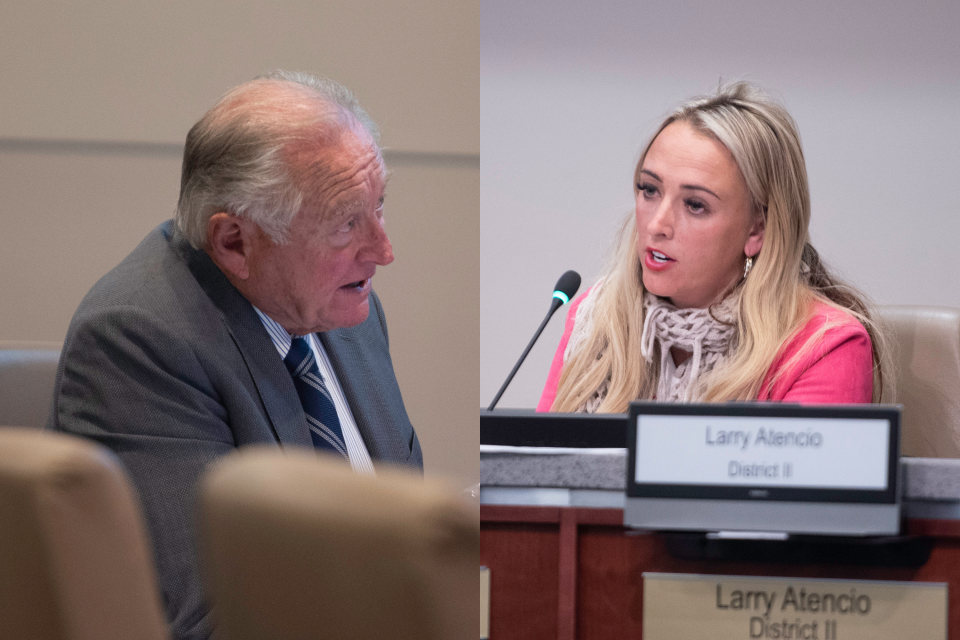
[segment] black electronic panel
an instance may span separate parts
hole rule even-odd
[[[627,414],[540,413],[530,410],[498,410],[492,411],[480,410],[480,444],[485,445],[552,447],[589,448],[627,448]]]

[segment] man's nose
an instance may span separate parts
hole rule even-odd
[[[382,219],[375,221],[370,225],[371,229],[367,239],[365,250],[366,258],[381,266],[384,266],[393,262],[394,256],[391,243],[387,235]]]

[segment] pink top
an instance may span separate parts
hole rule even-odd
[[[846,403],[868,403],[872,402],[873,382],[872,346],[868,333],[861,323],[848,314],[817,301],[812,317],[803,328],[784,345],[771,367],[760,389],[757,399],[761,401],[777,401],[807,404]],[[564,354],[575,324],[577,308],[590,292],[588,291],[573,301],[568,312],[565,329],[551,366],[543,393],[536,411],[549,411],[555,399],[563,367]],[[818,342],[787,369],[784,368],[813,334],[828,322],[830,326]],[[771,385],[771,380],[779,371],[780,377]]]

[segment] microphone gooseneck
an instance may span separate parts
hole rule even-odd
[[[568,270],[558,280],[555,286],[550,308],[536,332],[491,403],[487,410],[493,410],[547,324],[558,308],[569,301],[576,293],[581,283],[581,277],[576,271]]]

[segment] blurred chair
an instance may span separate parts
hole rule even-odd
[[[960,458],[960,309],[937,307],[907,306],[889,306],[880,308],[881,321],[887,333],[891,352],[889,361],[893,364],[893,398],[885,391],[883,401],[904,404],[901,453],[906,456]]]
[[[479,511],[442,486],[398,471],[379,469],[376,478],[354,474],[344,462],[308,453],[255,449],[244,450],[219,463],[205,479],[200,496],[201,551],[218,632],[230,640],[381,640],[442,640],[478,637],[479,628]]]
[[[0,425],[12,425],[39,428],[44,427],[51,406],[52,396],[61,345],[55,342],[38,342],[0,341]]]
[[[152,555],[147,544],[138,505],[119,463],[109,451],[84,439],[30,429],[0,427],[0,638],[40,640],[163,640],[169,638],[161,607]]]

